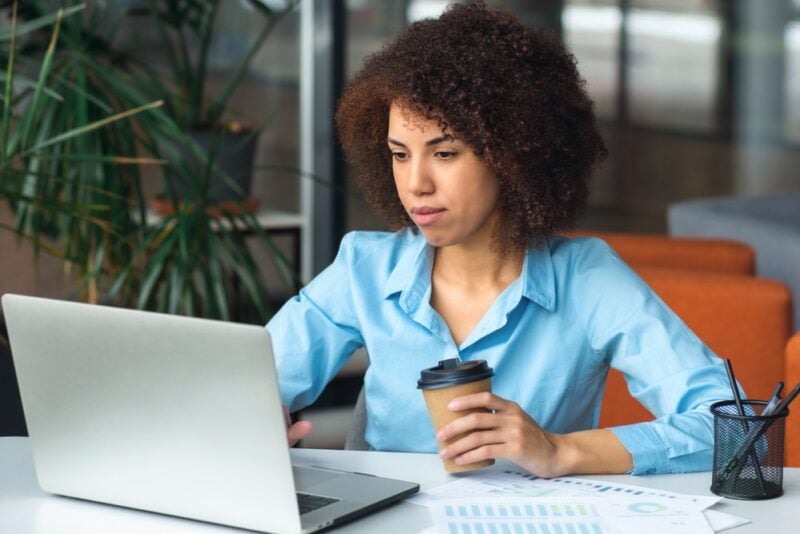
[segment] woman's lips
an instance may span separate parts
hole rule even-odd
[[[440,208],[421,207],[417,208],[412,208],[411,213],[411,217],[418,226],[425,226],[433,224],[442,218],[446,210]]]

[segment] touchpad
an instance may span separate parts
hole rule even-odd
[[[293,473],[296,489],[300,490],[312,487],[325,482],[344,476],[346,474],[335,471],[330,471],[319,468],[313,468],[298,466],[293,466]]]

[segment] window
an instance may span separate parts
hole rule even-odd
[[[587,83],[587,89],[595,102],[597,115],[606,119],[615,118],[617,111],[618,75],[619,63],[619,35],[622,20],[620,8],[615,5],[606,5],[595,3],[571,2],[564,8],[562,19],[564,41],[577,58],[579,72]]]
[[[785,134],[789,141],[800,143],[800,21],[794,21],[787,24],[784,41],[786,50],[785,59],[785,105],[786,113]],[[800,8],[800,0],[795,0],[795,4]]]
[[[633,123],[709,132],[716,130],[714,113],[718,82],[719,49],[721,26],[718,15],[699,7],[684,6],[679,12],[667,10],[663,4],[675,7],[676,2],[638,1],[629,14],[629,48],[627,68],[629,116]],[[687,4],[703,4],[700,2],[681,2]]]

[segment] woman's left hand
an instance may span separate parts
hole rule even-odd
[[[457,464],[466,464],[492,458],[502,458],[512,461],[535,475],[543,477],[551,477],[563,474],[563,468],[559,466],[559,436],[545,431],[517,404],[490,393],[477,393],[456,398],[447,406],[453,411],[482,408],[490,411],[470,413],[441,428],[436,436],[439,443],[467,434],[463,437],[441,449],[439,454],[443,458],[453,458]]]

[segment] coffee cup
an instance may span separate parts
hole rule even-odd
[[[422,390],[435,433],[450,422],[474,412],[486,412],[487,410],[479,408],[452,412],[447,406],[454,398],[481,392],[491,392],[491,378],[494,373],[485,360],[463,361],[456,358],[439,361],[437,366],[422,370],[418,382],[418,388]],[[462,472],[483,468],[494,464],[494,459],[489,459],[459,466],[451,459],[445,459],[444,466],[448,472]],[[467,435],[463,434],[450,439],[439,442],[439,449],[443,448]]]

